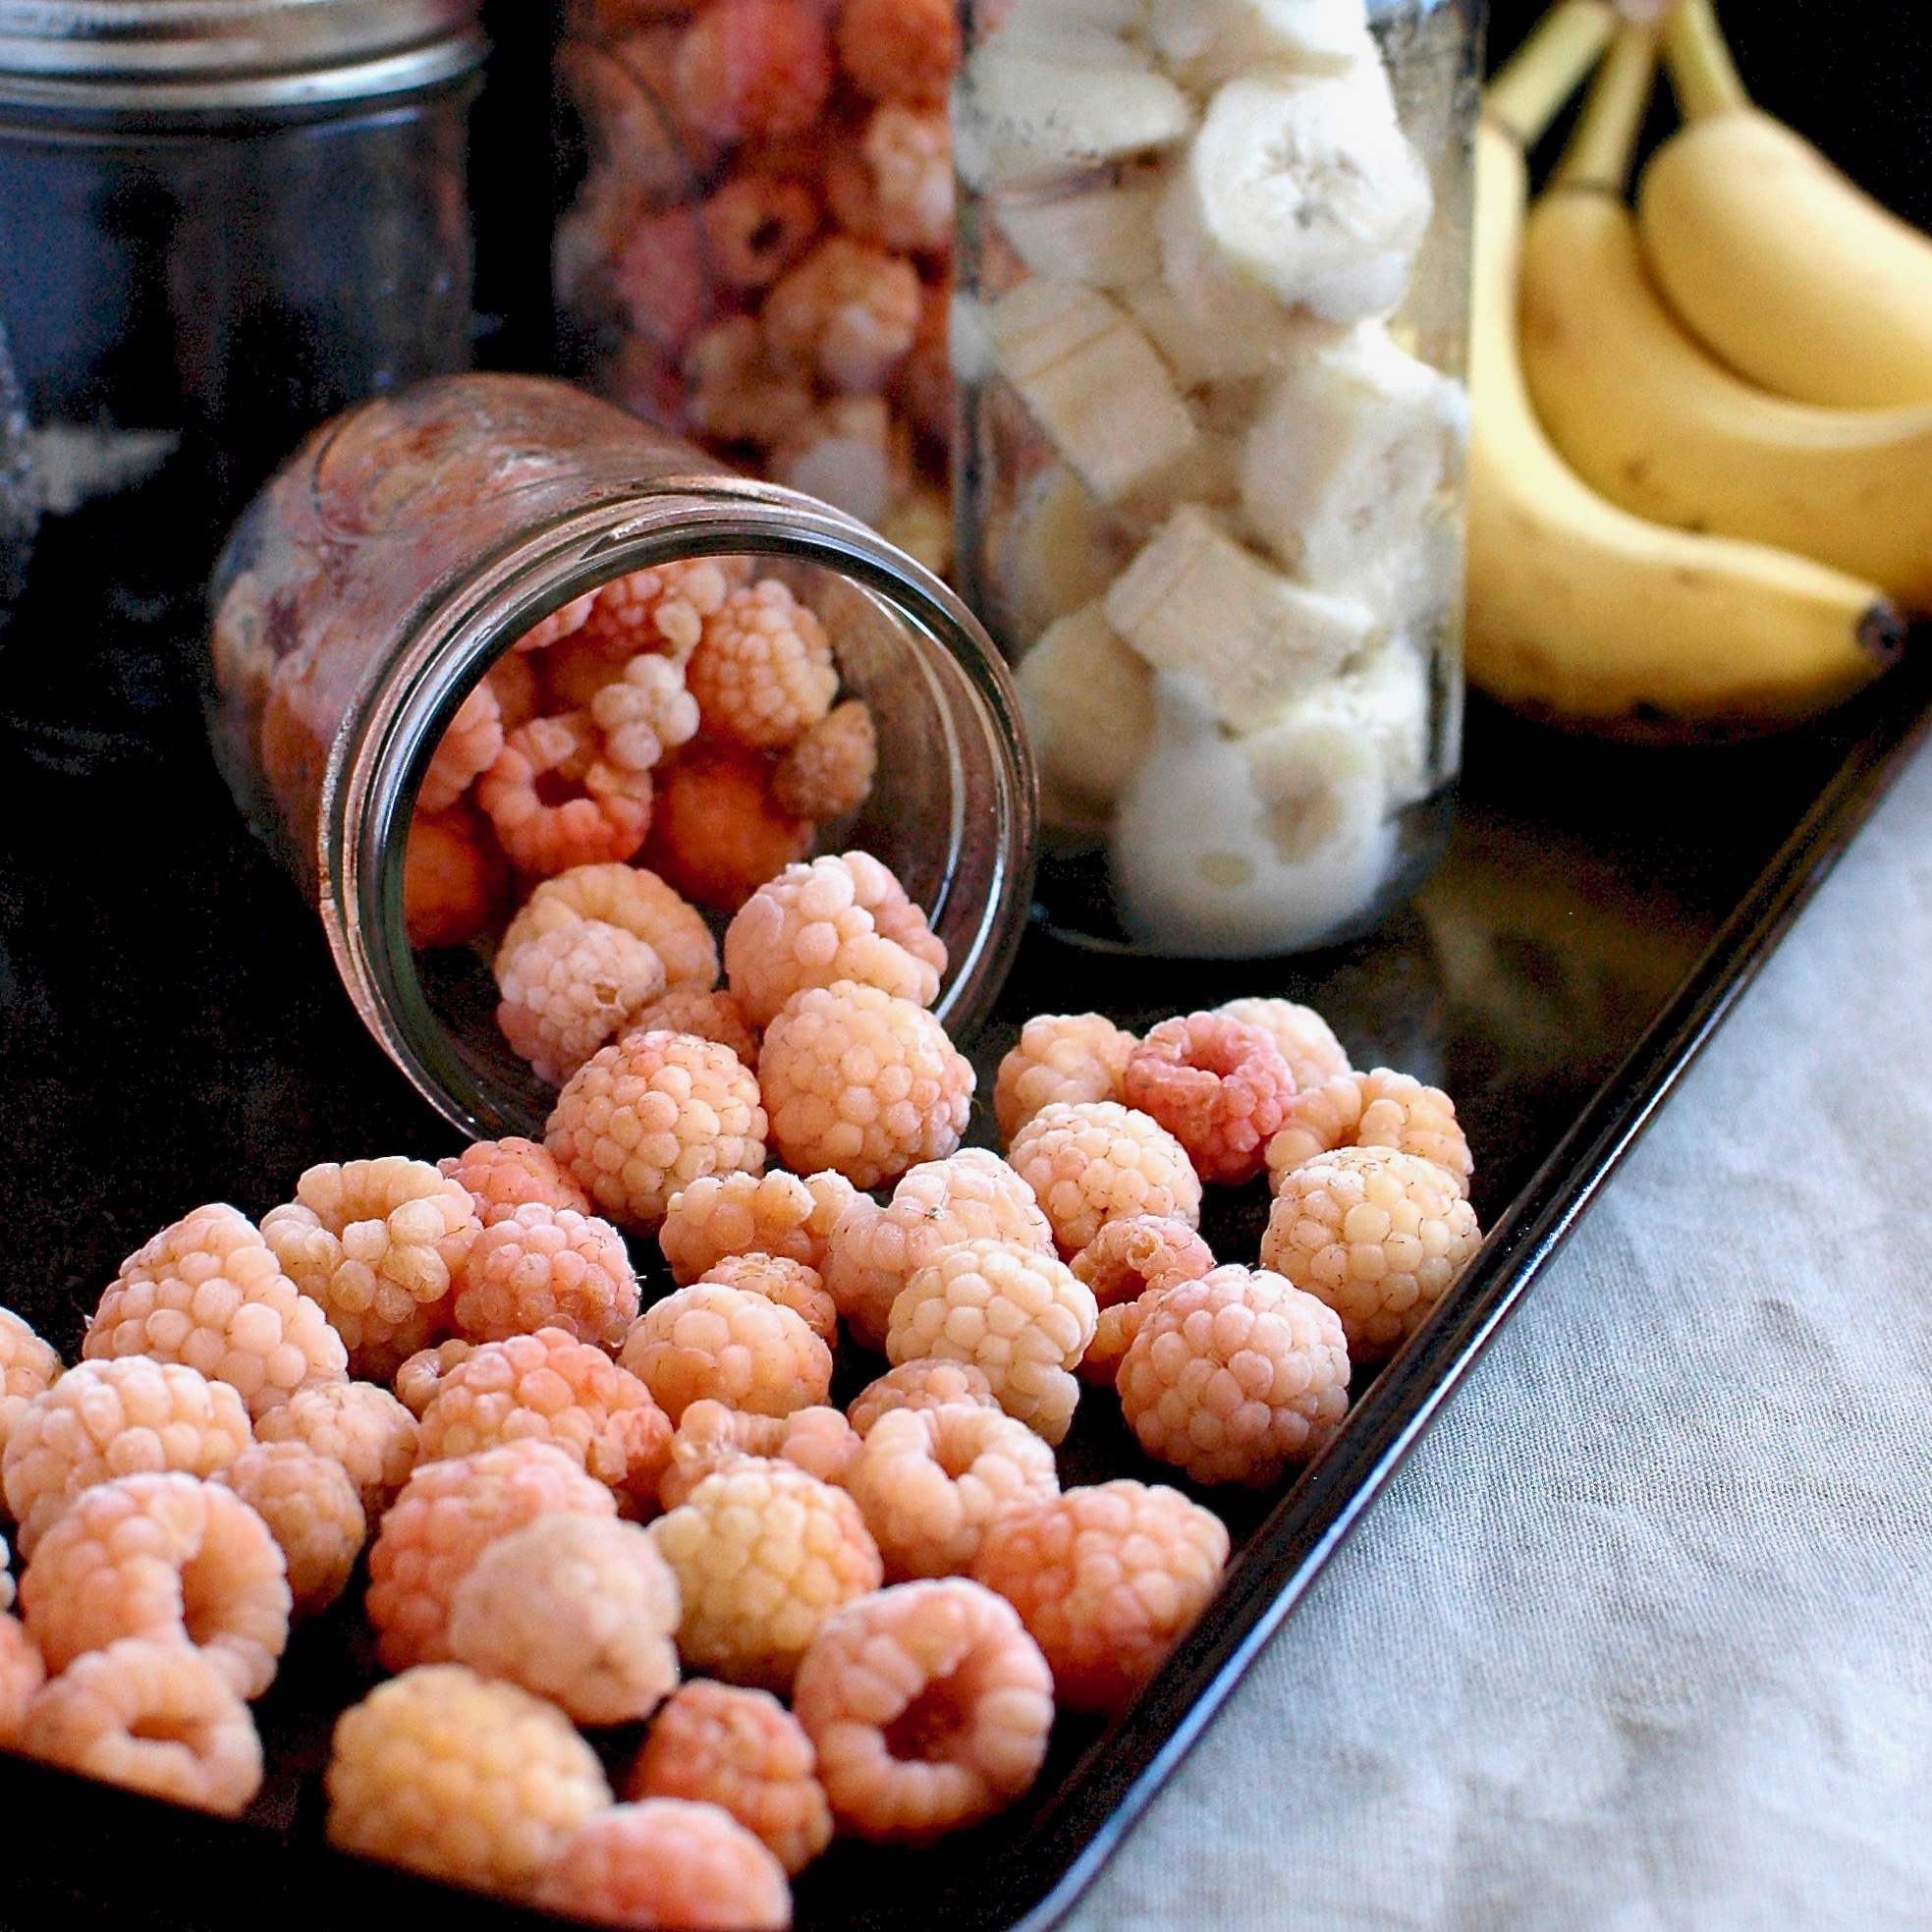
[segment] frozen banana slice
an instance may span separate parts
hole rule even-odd
[[[1050,819],[1086,827],[1103,826],[1145,750],[1153,723],[1152,672],[1114,633],[1097,601],[1054,622],[1021,662],[1016,678],[1041,777],[1042,806]]]
[[[1186,389],[1208,383],[1257,378],[1284,367],[1300,352],[1310,331],[1333,334],[1334,325],[1318,322],[1303,311],[1288,309],[1268,291],[1216,274],[1193,282],[1184,294],[1158,278],[1140,282],[1121,291],[1121,299]]]
[[[1364,62],[1343,76],[1232,81],[1217,91],[1161,205],[1159,224],[1165,280],[1187,301],[1190,290],[1204,303],[1225,283],[1261,289],[1331,321],[1351,321],[1392,309],[1401,301],[1433,206],[1427,175],[1396,121],[1387,76],[1378,62]]]
[[[1371,905],[1395,851],[1395,831],[1383,818],[1381,761],[1374,745],[1343,723],[1305,730],[1265,766],[1265,792],[1242,744],[1223,735],[1201,683],[1185,673],[1161,672],[1155,680],[1155,723],[1147,752],[1120,801],[1109,851],[1111,880],[1123,922],[1138,945],[1176,958],[1258,956],[1295,950],[1348,924]]]
[[[1332,344],[1312,344],[1278,379],[1247,436],[1242,467],[1242,503],[1248,525],[1300,580],[1320,589],[1352,589],[1400,546],[1457,467],[1466,435],[1466,401],[1461,386],[1396,346],[1379,323],[1365,321]]]
[[[1112,290],[1159,276],[1161,262],[1153,228],[1154,212],[1164,184],[1151,171],[1139,180],[1065,193],[1006,196],[995,205],[999,226],[1032,274]]]
[[[1143,485],[1191,452],[1197,439],[1193,422],[1164,363],[1132,320],[1104,295],[1076,284],[1033,277],[992,305],[987,317],[996,362],[1062,456],[1100,498],[1112,502]]]
[[[1153,0],[1148,28],[1161,61],[1187,85],[1205,89],[1242,76],[1272,72],[1325,74],[1346,73],[1357,59],[1378,59],[1362,0]]]
[[[1430,749],[1430,671],[1425,657],[1408,640],[1397,636],[1378,646],[1338,677],[1301,694],[1265,726],[1239,741],[1260,792],[1267,798],[1282,798],[1292,789],[1286,775],[1297,767],[1311,733],[1321,743],[1332,728],[1343,728],[1376,752],[1384,809],[1391,812],[1417,800],[1432,789]]]
[[[1223,532],[1197,506],[1183,506],[1164,524],[1108,591],[1104,609],[1115,630],[1155,668],[1190,672],[1201,680],[1221,720],[1241,732],[1279,712],[1291,697],[1331,674],[1376,639],[1377,620],[1366,604],[1307,589],[1288,580]]]
[[[1070,468],[1056,462],[1036,475],[1023,491],[995,546],[995,596],[1012,635],[1023,641],[1035,639],[1056,620],[1100,597],[1129,558],[1101,504]]]

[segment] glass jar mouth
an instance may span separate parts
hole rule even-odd
[[[540,1136],[552,1092],[467,1053],[432,1006],[406,930],[403,880],[408,828],[426,759],[469,690],[520,635],[564,604],[627,573],[687,558],[749,554],[821,569],[849,582],[898,625],[946,734],[936,751],[948,761],[942,883],[926,914],[948,944],[949,963],[934,1010],[952,1033],[967,1031],[990,1008],[1018,951],[1031,893],[1037,831],[1037,788],[1016,690],[997,649],[957,594],[863,524],[800,493],[760,482],[697,475],[655,482],[648,501],[630,493],[535,528],[426,594],[397,654],[361,689],[331,745],[322,787],[317,852],[322,918],[339,973],[368,1028],[422,1097],[471,1138],[514,1132]]]

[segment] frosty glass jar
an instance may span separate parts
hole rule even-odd
[[[966,435],[957,502],[962,587],[1014,659],[1041,774],[1044,836],[1040,899],[1059,931],[1091,943],[1172,956],[1251,958],[1297,951],[1358,933],[1418,883],[1440,853],[1458,762],[1470,146],[1476,101],[1476,0],[982,0],[969,10],[968,56],[953,98],[963,202],[952,343]]]
[[[864,703],[876,730],[877,767],[862,802],[779,856],[862,848],[882,860],[925,912],[949,955],[935,1011],[956,1031],[985,1011],[1009,966],[1028,903],[1035,825],[1034,781],[1009,675],[975,619],[943,585],[856,521],[778,486],[732,477],[693,450],[567,385],[537,378],[475,375],[445,379],[359,409],[315,431],[254,502],[228,541],[213,585],[211,730],[218,763],[248,817],[316,899],[341,976],[371,1032],[427,1099],[468,1134],[538,1132],[555,1096],[498,1031],[489,954],[512,901],[469,944],[413,949],[405,910],[409,835],[427,767],[453,719],[494,667],[534,656],[512,647],[582,624],[592,591],[682,559],[728,559],[736,579],[781,581],[822,621],[843,690]]]

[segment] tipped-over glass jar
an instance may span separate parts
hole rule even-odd
[[[1460,647],[1471,133],[1476,103],[1477,0],[973,0],[953,123],[963,203],[951,354],[962,385],[966,445],[958,496],[962,586],[1013,657],[1042,779],[1041,898],[1051,924],[1089,942],[1170,956],[1249,957],[1294,952],[1356,934],[1416,885],[1439,855],[1461,749]]]
[[[1035,824],[1034,780],[1011,680],[985,633],[945,586],[856,520],[779,486],[731,477],[693,449],[563,383],[480,374],[445,379],[349,413],[315,432],[257,498],[230,539],[214,582],[212,731],[218,762],[248,818],[316,898],[342,978],[374,1036],[431,1104],[469,1134],[540,1132],[559,1078],[630,1012],[671,992],[695,997],[716,978],[710,936],[755,887],[796,859],[858,849],[874,856],[923,911],[946,954],[934,1011],[956,1032],[984,1012],[1006,971],[1028,905]],[[620,929],[608,960],[557,964],[580,1012],[508,1038],[491,965],[507,923],[543,887],[524,929],[541,933],[558,904],[657,942],[628,949]]]

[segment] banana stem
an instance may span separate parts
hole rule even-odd
[[[1574,131],[1553,170],[1550,186],[1622,194],[1652,93],[1657,60],[1656,34],[1652,28],[1628,24],[1621,28],[1595,79]]]
[[[1605,0],[1558,0],[1516,53],[1486,85],[1483,98],[1485,116],[1527,147],[1539,138],[1599,56],[1613,33],[1617,17]]]
[[[1710,0],[1675,0],[1664,25],[1665,53],[1680,107],[1686,120],[1694,121],[1749,107],[1749,98],[1737,70]]]

